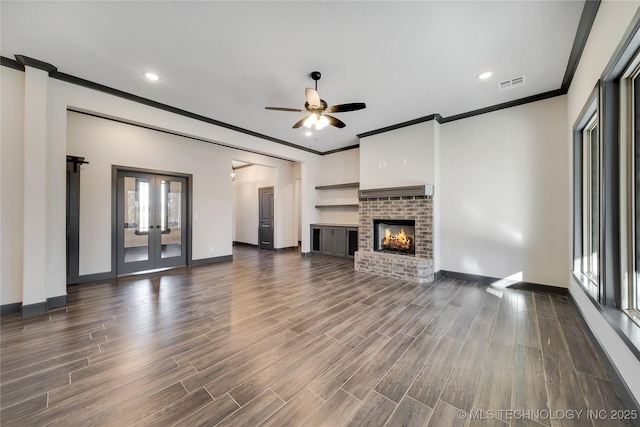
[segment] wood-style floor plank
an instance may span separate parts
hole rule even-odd
[[[201,408],[182,420],[175,424],[176,427],[202,427],[215,425],[229,416],[240,408],[234,400],[228,395],[224,395]]]
[[[551,411],[564,411],[568,410],[584,412],[587,408],[584,395],[580,392],[581,386],[576,373],[573,368],[572,363],[569,359],[559,359],[548,356],[544,356],[544,367],[547,379],[546,383],[547,387],[549,407]],[[581,419],[576,418],[570,419],[564,418],[562,419],[551,420],[552,427],[561,426],[589,426],[593,425],[591,420],[583,418]]]
[[[305,389],[296,395],[266,420],[261,426],[270,426],[274,427],[291,426],[298,426],[305,422],[311,414],[325,403],[320,397]]]
[[[538,349],[523,345],[518,344],[515,349],[514,360],[513,397],[513,407],[523,411],[532,409],[548,411],[548,398],[546,388],[542,353]],[[538,422],[545,425],[550,425],[548,419],[539,419]]]
[[[365,396],[371,391],[398,359],[399,359],[414,340],[413,337],[397,334],[375,355],[343,385],[343,389],[360,400],[364,400]]]
[[[307,421],[301,424],[306,427],[337,426],[344,425],[353,415],[360,405],[360,401],[343,390],[339,388],[319,409],[315,411]]]
[[[422,334],[415,340],[399,360],[393,366],[381,381],[377,385],[375,390],[394,402],[399,403],[405,394],[415,378],[437,345],[438,339],[429,335]]]
[[[239,426],[251,426],[260,425],[263,421],[274,413],[286,403],[270,390],[268,390],[238,410],[218,424],[219,427],[226,426],[230,427]]]
[[[183,268],[68,287],[68,305],[26,320],[16,315],[0,319],[0,426],[152,425],[205,426],[223,425],[270,426],[444,426],[555,427],[564,421],[462,418],[473,411],[520,409],[625,409],[606,371],[573,303],[565,296],[510,289],[488,291],[487,285],[444,278],[430,285],[356,272],[351,262],[319,257],[303,258],[295,251],[277,253],[236,246],[233,262]]]
[[[433,351],[407,393],[411,397],[420,402],[432,408],[434,408],[449,377],[451,371],[456,362],[459,353],[462,347],[462,341],[447,336],[443,336]]]
[[[415,400],[408,396],[405,396],[400,402],[392,416],[385,425],[387,427],[403,426],[404,427],[417,427],[426,426],[429,421],[432,414],[433,410],[427,406]]]
[[[364,401],[351,417],[347,424],[355,426],[380,426],[384,425],[395,409],[396,404],[383,396],[374,391],[367,395],[367,397]]]
[[[470,411],[473,405],[484,363],[485,363],[488,346],[486,342],[470,339],[465,342],[456,361],[446,384],[441,394],[440,399],[458,408],[466,411]]]

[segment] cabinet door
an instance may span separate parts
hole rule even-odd
[[[327,227],[322,227],[321,234],[321,253],[327,255],[333,255],[334,251],[334,229]]]
[[[347,252],[346,229],[341,227],[339,228],[333,228],[333,238],[334,236],[333,243],[334,243],[333,250],[333,256],[346,257]]]
[[[347,234],[347,252],[346,256],[350,258],[354,258],[354,254],[358,249],[358,228],[346,228]]]
[[[320,227],[316,227],[312,226],[311,229],[311,252],[318,253],[322,252],[321,251],[321,236],[322,232]]]

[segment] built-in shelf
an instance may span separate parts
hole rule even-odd
[[[325,190],[338,189],[355,188],[359,188],[359,182],[355,182],[351,183],[346,183],[338,184],[326,185],[316,186],[315,189],[318,190]]]
[[[360,205],[357,203],[350,203],[348,204],[323,204],[315,205],[316,208],[356,208]]]

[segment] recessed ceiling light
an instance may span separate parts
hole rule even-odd
[[[312,132],[311,131],[307,131],[306,130],[305,135],[308,137],[312,136]]]
[[[147,79],[153,81],[157,81],[159,80],[159,76],[157,74],[149,72],[145,72],[144,75]]]
[[[488,71],[482,73],[477,76],[478,78],[479,79],[484,80],[488,79],[492,76],[492,72]]]

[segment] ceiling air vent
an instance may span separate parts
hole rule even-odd
[[[499,91],[503,91],[515,88],[516,87],[523,86],[525,83],[525,76],[518,76],[520,77],[511,78],[513,79],[503,81],[499,83],[498,84]]]

